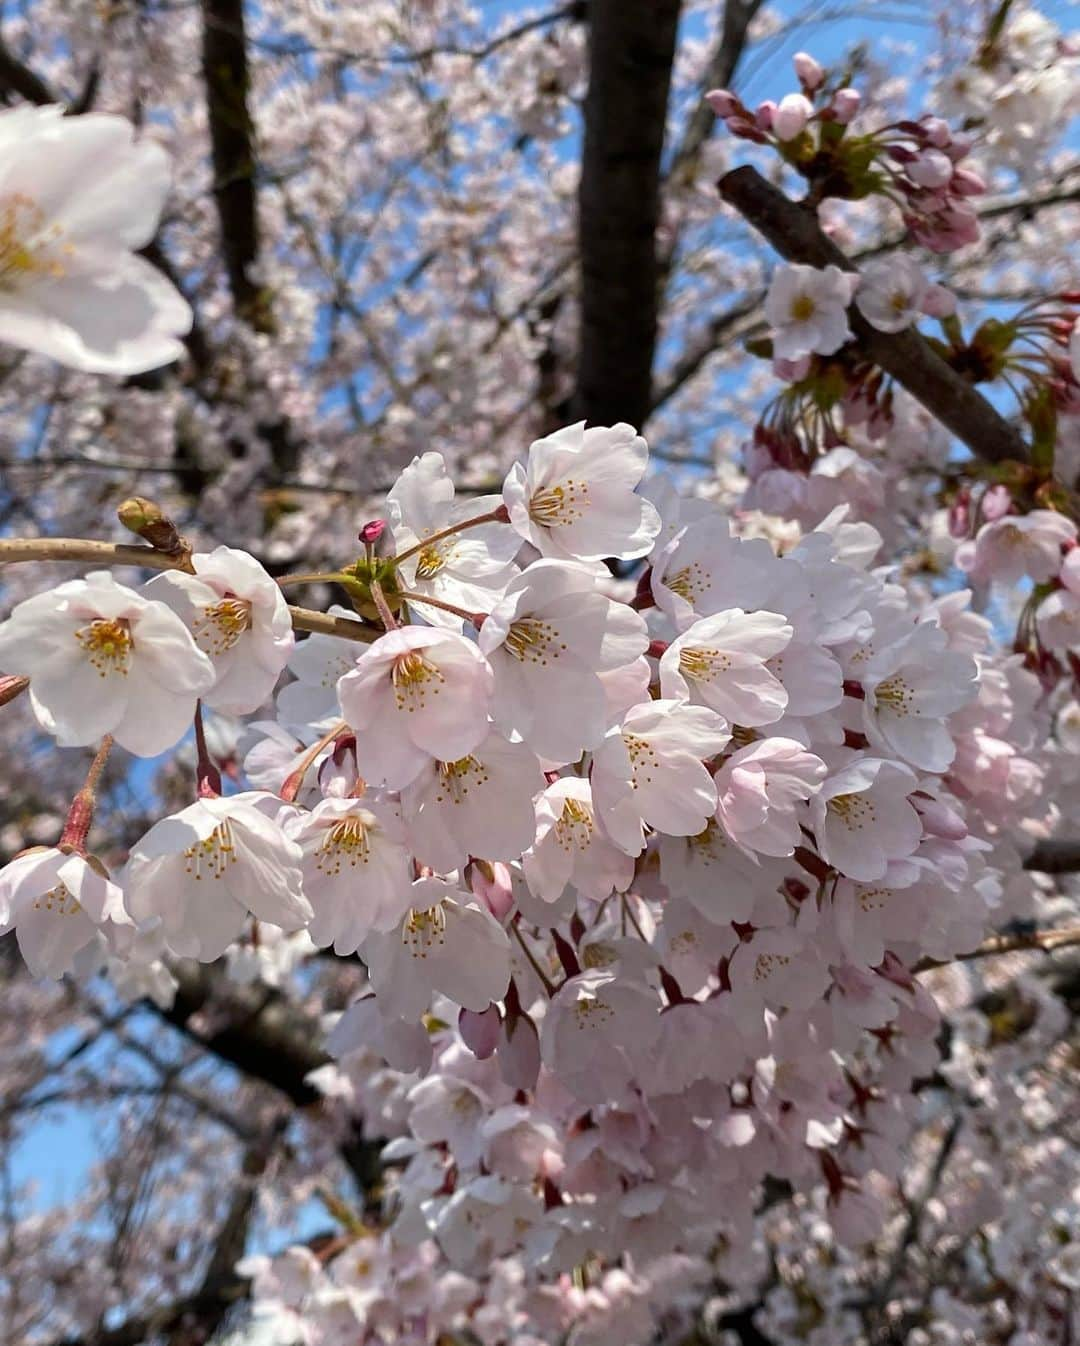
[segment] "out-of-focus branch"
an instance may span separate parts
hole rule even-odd
[[[14,55],[0,33],[0,95],[7,99],[14,95],[34,104],[42,106],[60,101],[47,84],[39,75]]]
[[[942,360],[915,330],[886,334],[871,326],[855,308],[849,314],[852,329],[866,355],[901,384],[978,457],[989,462],[1027,458],[1025,445],[1019,434],[974,387]],[[815,209],[792,201],[750,166],[743,166],[723,176],[717,184],[721,197],[747,220],[787,261],[821,267],[834,265],[850,272],[858,269],[821,229]]]
[[[589,6],[590,79],[586,98],[583,164],[578,199],[582,289],[581,333],[576,385],[570,413],[598,425],[626,421],[641,426],[649,411],[651,370],[657,334],[659,266],[655,244],[660,202],[659,174],[680,0],[592,0]]]
[[[259,241],[255,177],[254,127],[248,104],[250,83],[243,0],[202,0],[203,26],[202,62],[214,174],[214,197],[220,225],[220,243],[228,282],[237,314],[261,332],[270,330],[270,316],[263,290],[251,279],[250,270],[258,259]]]
[[[700,89],[701,96],[690,115],[682,137],[671,157],[666,176],[667,181],[676,182],[693,171],[702,148],[712,133],[717,121],[716,115],[704,99],[704,93],[711,89],[731,87],[747,42],[749,26],[762,6],[763,0],[726,0],[723,6],[720,36],[706,70]]]
[[[1028,931],[989,937],[972,950],[948,960],[925,958],[914,965],[912,971],[916,973],[958,962],[964,962],[1016,952],[1037,951],[1047,953],[1080,945],[1080,927],[1067,927],[1057,929]]]
[[[1024,868],[1031,871],[1052,874],[1060,874],[1080,871],[1080,838],[1053,838],[1039,841],[1023,862]]]

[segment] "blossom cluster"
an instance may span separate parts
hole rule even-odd
[[[196,801],[152,826],[114,876],[87,850],[76,807],[58,847],[31,850],[0,872],[4,914],[33,970],[54,977],[109,953],[116,972],[147,989],[170,955],[216,960],[254,920],[271,934],[303,930],[315,946],[362,957],[371,988],[338,1022],[330,1039],[341,1065],[319,1073],[319,1086],[396,1139],[384,1159],[400,1163],[386,1252],[404,1276],[431,1239],[463,1277],[510,1255],[520,1258],[523,1332],[541,1332],[532,1286],[587,1262],[614,1275],[598,1315],[649,1314],[650,1296],[615,1269],[679,1251],[669,1277],[685,1291],[721,1231],[736,1248],[766,1177],[824,1193],[839,1238],[857,1243],[873,1235],[881,1210],[871,1182],[904,1132],[903,1091],[933,1063],[939,1016],[910,968],[970,951],[1004,898],[989,839],[969,832],[964,802],[988,786],[978,759],[1009,698],[985,664],[988,626],[957,593],[919,607],[875,565],[880,536],[837,511],[780,556],[765,539],[737,537],[716,507],[645,484],[646,443],[629,428],[573,425],[534,443],[496,497],[459,501],[438,453],[407,466],[387,498],[386,519],[362,530],[366,553],[336,576],[365,620],[351,623],[366,645],[328,633],[295,643],[281,589],[248,554],[222,546],[131,590],[100,571],[23,601],[0,628],[0,665],[26,678],[37,723],[67,746],[109,735],[133,753],[159,754],[182,736],[197,702],[237,714],[258,710],[288,667],[273,719],[255,721],[241,791],[225,794],[201,740]],[[331,1311],[363,1323],[366,1299],[351,1279]],[[637,579],[616,580],[600,557],[637,565]]]

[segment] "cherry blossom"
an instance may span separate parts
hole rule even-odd
[[[692,623],[664,652],[660,660],[660,684],[664,696],[706,705],[733,723],[750,727],[772,723],[781,717],[787,704],[787,692],[766,666],[768,660],[786,648],[794,631],[781,614],[770,612],[747,613],[734,607]]]
[[[0,115],[0,152],[4,171],[0,191],[0,336],[5,342],[46,355],[78,370],[119,375],[137,374],[178,359],[184,350],[180,339],[192,325],[192,310],[170,281],[139,253],[153,238],[170,184],[170,162],[162,148],[147,137],[134,141],[131,124],[123,117],[95,114],[69,119],[60,106],[9,108]]]
[[[0,661],[7,670],[31,678],[30,701],[38,722],[64,746],[85,746],[110,733],[119,745],[140,756],[151,757],[175,745],[189,727],[197,699],[213,685],[214,669],[178,618],[168,608],[116,582],[108,572],[97,571],[20,602],[0,628]]]
[[[823,269],[797,264],[779,266],[771,281],[764,305],[765,316],[772,328],[773,354],[779,358],[792,360],[809,353],[832,354],[851,338],[846,311],[852,300],[858,278],[831,265]]]

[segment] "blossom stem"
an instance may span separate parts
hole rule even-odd
[[[382,623],[386,631],[396,630],[399,624],[393,614],[388,604],[380,583],[377,578],[372,577],[370,581],[370,593]]]
[[[285,780],[278,794],[285,801],[290,803],[294,802],[308,769],[322,751],[328,746],[344,731],[349,728],[344,720],[337,722],[332,728],[306,751],[298,764]]]
[[[96,790],[113,744],[113,736],[107,734],[103,738],[88,770],[84,783],[73,799],[59,843],[60,847],[68,846],[80,854],[84,851],[96,804]]]
[[[518,921],[514,920],[510,926],[510,930],[516,939],[532,969],[541,983],[549,999],[555,995],[555,989],[554,985],[542,969],[533,953],[525,942],[519,928]]]
[[[128,565],[157,570],[179,570],[193,574],[193,565],[184,558],[170,556],[154,548],[112,543],[98,540],[61,538],[2,538],[0,542],[0,566],[22,562],[38,562],[56,561],[108,565]],[[294,629],[312,633],[329,635],[369,644],[378,637],[378,631],[357,621],[291,605],[289,609]]]
[[[398,565],[432,545],[466,530],[489,523],[509,523],[509,513],[504,505],[500,505],[496,509],[449,526],[425,537],[408,549],[393,558],[394,565]]]
[[[449,602],[411,591],[400,591],[400,596],[414,605],[428,605],[454,614],[479,627],[489,614],[469,611]]]
[[[277,578],[276,583],[281,587],[305,583],[315,583],[319,582],[336,583],[349,578],[340,572],[297,572],[284,575]]]

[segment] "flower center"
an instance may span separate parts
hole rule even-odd
[[[870,799],[865,794],[849,793],[835,796],[827,802],[827,809],[837,817],[851,830],[861,830],[863,826],[874,821],[876,817],[876,810]]]
[[[555,824],[554,831],[559,845],[568,852],[575,848],[580,851],[586,850],[591,842],[594,825],[591,811],[578,800],[569,799],[564,802],[562,814]]]
[[[236,645],[244,634],[252,627],[252,606],[250,602],[234,597],[227,597],[217,603],[205,606],[201,615],[193,624],[193,635],[196,643],[203,652],[211,656],[219,656]]]
[[[809,321],[816,314],[817,308],[814,300],[809,294],[799,294],[792,301],[790,308],[790,317],[792,321],[799,322]]]
[[[875,686],[874,697],[877,705],[886,707],[894,713],[900,716],[911,714],[920,715],[920,711],[914,703],[914,692],[904,677],[897,673]]]
[[[393,664],[391,675],[394,692],[396,709],[411,712],[424,709],[429,689],[433,695],[438,695],[445,678],[441,671],[420,653],[414,650],[398,657]]]
[[[23,280],[31,276],[58,278],[64,274],[64,267],[50,252],[61,232],[57,225],[45,231],[43,215],[31,198],[17,193],[0,200],[0,289],[12,290]]]
[[[335,877],[340,874],[344,862],[354,869],[360,864],[367,865],[370,855],[369,827],[361,816],[353,814],[340,820],[328,829],[318,849],[316,860],[316,868],[329,877]]]
[[[693,681],[711,681],[732,667],[731,657],[716,649],[708,648],[686,648],[680,651],[679,668],[684,677]]]
[[[653,778],[652,771],[659,767],[659,760],[651,744],[645,739],[632,734],[622,734],[629,755],[632,771],[632,785],[635,790],[639,788],[639,783],[650,784]]]
[[[449,558],[447,554],[442,553],[436,545],[429,545],[422,548],[418,555],[415,574],[417,579],[431,579],[445,567]]]
[[[133,643],[126,621],[112,619],[97,619],[75,631],[75,638],[82,647],[91,664],[102,678],[114,672],[127,677],[130,666]]]
[[[589,483],[568,477],[563,483],[538,490],[530,498],[528,509],[530,519],[539,526],[548,528],[570,525],[583,518],[589,502]]]
[[[485,766],[475,756],[471,755],[453,762],[439,762],[437,766],[439,784],[436,802],[441,803],[448,801],[460,805],[472,788],[480,787],[490,781],[490,775]]]
[[[519,662],[528,662],[546,665],[549,657],[557,659],[567,648],[566,643],[556,641],[559,633],[552,624],[535,618],[528,618],[513,622],[505,638],[504,645]]]
[[[230,863],[236,863],[237,857],[230,823],[226,820],[220,824],[204,839],[184,850],[185,872],[200,882],[204,876],[219,880],[223,878]]]
[[[60,916],[76,914],[82,910],[78,901],[71,893],[64,882],[62,881],[35,900],[34,909],[41,910]]]
[[[596,997],[579,998],[574,1005],[576,1027],[580,1030],[592,1028],[600,1028],[614,1017],[614,1012],[606,1002]]]
[[[425,959],[432,948],[445,943],[446,917],[441,903],[424,910],[411,910],[402,925],[402,944],[411,951],[413,957]]]
[[[757,956],[754,967],[753,980],[759,982],[767,981],[775,971],[781,970],[789,965],[791,961],[789,956],[773,953],[762,953]]]
[[[709,586],[707,575],[699,563],[695,562],[681,568],[663,581],[667,588],[691,604],[705,593]]]

